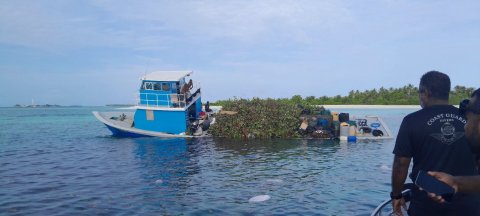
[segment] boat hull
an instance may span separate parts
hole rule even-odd
[[[93,115],[100,121],[105,124],[107,128],[111,131],[113,136],[122,137],[151,137],[174,138],[190,138],[194,136],[180,134],[172,134],[160,132],[150,131],[135,128],[133,123],[133,119],[134,113],[132,112],[102,112],[92,111]],[[204,134],[199,136],[205,136]]]
[[[145,137],[148,135],[144,135],[127,131],[111,126],[107,124],[104,125],[111,131],[113,136],[120,137]]]

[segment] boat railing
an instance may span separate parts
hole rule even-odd
[[[195,98],[200,95],[200,87],[191,93],[190,91],[185,94],[165,93],[139,93],[137,99],[137,106],[153,107],[158,108],[184,108],[189,105],[191,101]]]
[[[392,199],[388,199],[384,201],[371,213],[371,216],[394,215],[395,215],[393,212],[391,202],[392,204]],[[415,186],[413,183],[407,183],[405,184],[404,185],[404,189],[402,192],[402,196],[406,202],[407,208],[410,204],[411,196],[412,191]],[[407,215],[407,212],[403,210],[403,207],[402,210],[403,215]]]

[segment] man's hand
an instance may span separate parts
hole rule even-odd
[[[441,172],[437,172],[429,171],[428,174],[432,176],[445,183],[454,188],[455,192],[455,194],[458,190],[458,184],[455,178],[455,177],[452,176],[446,173]],[[428,196],[435,201],[439,203],[444,203],[445,201],[442,196],[438,195],[437,194],[428,192]]]
[[[407,211],[407,206],[406,206],[404,198],[399,198],[401,199],[392,199],[393,215],[399,216],[403,216],[402,209],[403,207],[404,211]]]

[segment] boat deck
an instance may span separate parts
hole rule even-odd
[[[361,140],[370,139],[376,140],[381,139],[393,139],[394,137],[392,132],[381,118],[377,116],[366,116],[361,118],[357,119],[357,125],[359,119],[363,119],[366,120],[366,126],[371,126],[372,123],[379,123],[378,127],[376,129],[381,131],[383,132],[383,136],[375,136],[371,133],[360,133],[357,130],[357,139]],[[358,130],[362,127],[359,124],[356,129]]]

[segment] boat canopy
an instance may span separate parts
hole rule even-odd
[[[141,77],[141,80],[158,81],[179,81],[183,79],[183,78],[192,74],[194,72],[192,71],[157,71],[144,75],[145,76]]]

